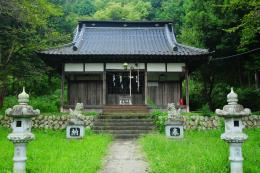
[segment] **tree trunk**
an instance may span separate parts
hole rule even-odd
[[[242,75],[240,63],[239,62],[238,70],[239,76],[239,80],[240,86],[243,86],[243,81],[242,77],[243,79]]]
[[[206,77],[203,80],[204,86],[204,90],[203,88],[204,92],[203,95],[205,99],[205,100],[208,104],[211,110],[213,110],[212,91],[213,93],[214,83],[215,79],[214,76],[211,75]]]
[[[52,73],[50,72],[47,73],[48,77],[48,86],[52,86]],[[53,87],[50,87],[50,91],[52,94],[53,90]]]
[[[0,110],[3,106],[4,100],[6,93],[6,87],[2,87],[1,89],[0,87]]]
[[[258,73],[259,72],[255,71],[255,87],[257,90],[259,86],[258,83],[259,85],[259,80]]]
[[[210,80],[209,87],[208,100],[210,109],[213,110],[213,109],[212,94],[214,86],[214,80],[215,82],[214,77],[215,76],[210,76],[210,78],[209,82]]]
[[[250,72],[248,72],[248,87],[251,87],[251,79]]]

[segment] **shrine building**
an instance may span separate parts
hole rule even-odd
[[[74,107],[76,103],[82,102],[86,109],[97,109],[102,111],[104,107],[112,105],[116,106],[125,105],[143,105],[141,106],[155,105],[159,108],[166,108],[168,103],[173,103],[180,104],[181,107],[189,111],[189,97],[188,82],[183,82],[184,80],[189,81],[189,74],[197,67],[203,63],[207,62],[210,54],[207,50],[184,45],[177,42],[171,22],[167,21],[128,22],[126,21],[79,21],[78,25],[75,31],[73,40],[71,43],[58,47],[49,49],[39,53],[40,57],[49,65],[57,69],[61,75],[61,111]],[[64,88],[67,89],[67,98],[64,100]],[[182,87],[185,83],[185,92],[186,94],[182,93]],[[182,106],[182,99],[187,103]]]

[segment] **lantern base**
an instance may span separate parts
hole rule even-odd
[[[184,131],[183,122],[179,121],[167,121],[169,122],[165,123],[165,130],[166,136],[167,138],[176,139],[182,139],[184,136]]]
[[[14,157],[13,159],[14,163],[13,168],[13,173],[26,173],[26,159],[27,161],[26,152],[26,143],[14,143]]]
[[[232,143],[228,144],[230,145],[230,154],[229,158],[230,162],[231,173],[243,173],[243,164],[242,147],[242,143]]]

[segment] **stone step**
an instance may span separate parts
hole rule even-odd
[[[145,105],[108,105],[103,107],[103,112],[104,114],[117,113],[126,113],[130,114],[135,113],[147,113],[148,115],[149,111],[149,110],[147,106]]]
[[[127,118],[129,119],[125,119],[121,118],[123,119],[95,119],[95,122],[153,122],[153,120],[149,118],[145,119],[133,119]]]
[[[113,116],[111,115],[116,116],[149,116],[149,113],[126,113],[122,111],[121,112],[107,113],[102,113],[102,116]]]
[[[94,125],[93,130],[102,130],[100,131],[105,130],[153,130],[156,128],[153,126],[95,126]]]
[[[145,134],[152,132],[155,128],[153,120],[150,118],[147,107],[142,105],[138,106],[135,105],[131,106],[105,106],[106,108],[104,110],[103,114],[97,117],[94,122],[92,130],[96,133],[106,133],[113,134],[114,137],[123,139],[130,138],[136,138],[140,135]]]
[[[134,122],[132,123],[136,122],[139,122],[150,123],[148,122],[153,123],[153,120],[149,119],[97,119],[93,122],[97,122],[110,123],[119,123],[123,122],[121,123],[128,122]]]
[[[154,125],[153,122],[94,122],[94,126],[152,126]]]
[[[102,115],[97,118],[100,119],[142,119],[151,118],[147,115],[142,115],[138,114],[134,115],[127,115],[117,114],[119,115],[112,114],[108,114],[106,115]]]
[[[118,139],[130,139],[139,138],[137,137],[144,135],[142,134],[114,134],[113,136]]]
[[[146,134],[151,132],[153,130],[93,130],[93,132],[97,133],[101,133],[116,134]]]
[[[130,114],[139,113],[143,113],[147,114],[150,112],[147,110],[124,110],[125,113]],[[103,110],[104,115],[105,114],[116,113],[122,113],[122,110]]]

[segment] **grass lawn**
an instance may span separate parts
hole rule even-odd
[[[33,130],[33,132],[36,136],[36,140],[31,142],[27,146],[27,172],[30,173],[96,173],[100,168],[102,164],[102,159],[106,153],[108,146],[112,139],[112,137],[107,135],[98,135],[87,133],[83,140],[67,140],[66,137],[65,131],[53,131],[49,130],[45,131],[41,130]],[[10,131],[11,130],[0,127],[0,173],[11,173],[13,164],[12,160],[13,154],[13,144],[7,140],[7,136]]]
[[[207,131],[203,132],[195,131],[189,131],[185,132],[185,140],[172,140],[166,139],[165,135],[161,134],[155,134],[146,136],[140,139],[139,142],[142,146],[145,154],[150,164],[150,168],[152,173],[229,173],[230,166],[228,159],[229,151],[228,144],[221,140],[220,137],[222,131],[217,130],[213,131]],[[244,131],[248,134],[249,138],[243,145],[244,167],[244,173],[260,173],[260,129],[252,129]]]

